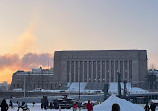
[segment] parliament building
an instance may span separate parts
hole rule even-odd
[[[55,87],[57,87],[60,83],[64,86],[71,82],[83,82],[92,83],[97,82],[101,83],[110,82],[117,82],[118,73],[121,74],[121,81],[127,80],[125,81],[130,82],[135,86],[144,87],[145,87],[145,82],[147,79],[147,51],[145,50],[80,50],[76,51],[55,51],[54,58],[54,78],[53,82],[55,83]]]

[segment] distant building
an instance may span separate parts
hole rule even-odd
[[[146,87],[145,81],[147,80],[147,51],[145,50],[84,50],[82,51],[55,51],[54,58],[54,77],[55,87],[66,86],[68,82],[85,82],[92,83],[96,82],[100,83],[111,82],[117,82],[117,74],[120,73],[121,75],[121,80],[127,80],[127,82],[132,82],[132,85],[140,87]]]
[[[8,91],[9,85],[8,83],[7,85],[7,81],[2,82],[4,83],[0,83],[0,92],[4,92]]]
[[[24,89],[24,83],[25,85],[25,89],[28,90],[33,90],[37,88],[45,89],[49,90],[52,89],[53,77],[54,73],[53,75],[53,68],[49,69],[42,69],[41,67],[38,69],[32,69],[32,71],[24,72],[26,71],[19,71],[15,72],[12,76],[12,80],[10,89],[12,90],[15,89]]]
[[[154,69],[149,69],[148,72],[148,89],[153,91],[157,91],[158,89],[158,70]]]

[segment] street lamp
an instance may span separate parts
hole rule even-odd
[[[25,92],[26,94],[25,89],[25,73],[24,76],[24,99],[25,97]]]
[[[69,97],[70,95],[70,88],[71,84],[70,81],[71,83],[70,76],[70,72],[69,75]]]
[[[117,70],[117,75],[118,79],[117,77],[118,81],[118,96],[121,97],[121,83],[120,85],[121,79],[121,72],[120,74]]]
[[[79,68],[79,82],[78,80],[79,84],[79,111],[80,111],[80,104],[81,106],[80,101],[80,73],[81,75],[80,66]]]
[[[80,100],[80,76],[81,72],[79,67],[79,73],[80,71],[79,76],[79,102]]]

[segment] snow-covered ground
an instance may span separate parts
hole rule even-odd
[[[128,100],[122,99],[121,99],[113,95],[111,96],[105,101],[101,104],[94,106],[94,111],[111,111],[111,108],[114,103],[115,103],[119,104],[121,111],[144,111],[144,109],[140,106],[127,101]]]
[[[79,83],[77,82],[73,82],[72,84],[71,82],[70,88],[69,86],[68,90],[73,91],[78,91],[79,90],[78,86],[79,88]],[[80,91],[84,91],[85,88],[87,84],[87,82],[80,82]]]
[[[135,94],[142,93],[140,94],[144,93],[148,93],[148,91],[141,88],[133,87],[132,88],[131,83],[127,83],[126,85],[127,91],[127,93],[134,94]],[[118,92],[118,83],[116,82],[113,82],[109,83],[109,93],[112,94],[117,94]],[[122,81],[121,83],[121,88],[123,94],[124,85]]]
[[[116,103],[120,105],[120,109],[122,109],[119,111],[144,111],[144,107],[143,109],[144,104],[143,106],[131,103],[123,99],[121,99],[113,95],[111,96],[107,99],[107,100],[102,103],[95,106],[94,105],[94,110],[92,111],[111,111],[112,104]],[[35,104],[34,108],[33,106],[32,108],[32,104],[28,104],[28,106],[30,110],[31,111],[45,111],[40,108],[40,104]],[[9,108],[9,110],[7,111],[17,111],[17,107],[15,105],[14,109]],[[72,111],[72,109],[61,109],[61,111]],[[59,111],[59,108],[58,110],[52,109],[47,109],[47,111]],[[87,111],[86,109],[82,109],[81,111]],[[22,111],[21,108],[20,111]],[[156,111],[158,111],[157,109]]]

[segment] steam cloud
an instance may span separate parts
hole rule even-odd
[[[4,70],[2,69],[7,68],[14,70],[18,70],[22,69],[25,70],[29,70],[33,68],[39,68],[40,66],[45,67],[49,66],[48,65],[48,63],[51,68],[53,65],[53,55],[48,53],[36,54],[38,53],[29,53],[25,54],[23,57],[19,58],[21,57],[17,54],[10,55],[10,54],[5,55],[1,56],[0,57],[0,70]]]

